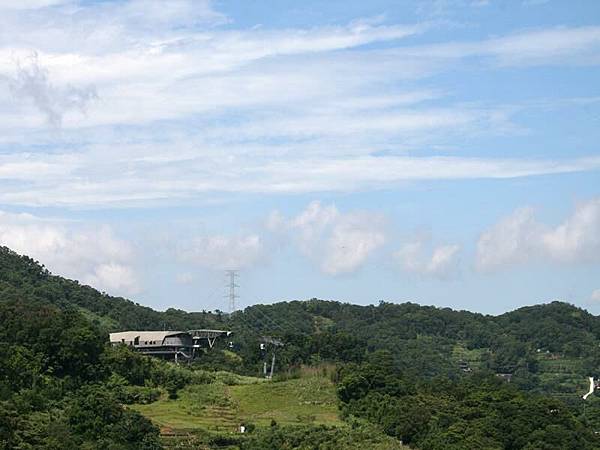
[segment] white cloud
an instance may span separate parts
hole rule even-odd
[[[211,5],[211,0],[129,0],[114,5],[107,5],[103,10],[111,14],[126,26],[151,27],[164,27],[171,29],[209,24],[214,25],[228,22],[227,18],[213,9]]]
[[[4,14],[0,18],[0,46],[10,46],[17,49],[37,49],[43,52],[50,52],[78,54],[98,54],[117,53],[122,50],[139,49],[149,44],[177,41],[181,39],[187,39],[196,27],[208,27],[226,23],[228,18],[212,9],[210,0],[135,0],[91,2],[85,2],[69,0],[16,0],[12,2],[4,1],[0,7]],[[6,3],[18,5],[20,7],[7,8]]]
[[[98,54],[95,48],[74,48],[73,42],[88,42],[89,36],[65,36],[65,49],[48,48],[47,38],[18,45],[13,40],[8,48],[0,46],[0,76],[12,77],[15,57],[25,60],[34,48],[39,56],[39,64],[47,70],[47,77],[58,86],[96,86],[102,97],[102,102],[95,102],[93,113],[84,118],[76,116],[65,119],[65,128],[113,125],[147,124],[157,120],[180,119],[192,114],[220,113],[231,108],[258,106],[301,107],[316,99],[345,99],[355,97],[358,87],[379,81],[385,73],[358,60],[348,61],[342,55],[332,56],[329,52],[353,48],[365,44],[404,37],[419,32],[419,26],[380,26],[351,23],[345,26],[310,29],[227,31],[211,30],[187,35],[180,30],[174,38],[147,38],[117,39],[115,45],[121,45],[107,53]],[[107,40],[120,33],[107,31]]]
[[[119,146],[99,146],[84,154],[32,154],[0,155],[0,179],[7,182],[0,192],[0,203],[37,206],[48,205],[57,206],[154,204],[158,202],[185,199],[216,192],[229,193],[310,193],[328,191],[349,192],[395,186],[408,181],[451,179],[509,178],[600,169],[600,158],[587,158],[562,161],[457,157],[349,156],[345,158],[308,155],[304,158],[276,154],[276,148],[269,151],[255,147],[216,147],[196,148],[188,143],[180,144],[127,144]],[[289,146],[302,152],[302,144]]]
[[[55,6],[69,2],[70,0],[8,0],[0,3],[0,10],[29,10],[43,8],[51,6]]]
[[[483,233],[480,238],[477,245],[477,267],[482,270],[491,270],[505,266],[539,260],[557,263],[595,263],[600,262],[600,198],[596,198],[577,205],[573,214],[561,224],[555,227],[538,222],[532,208],[520,208]]]
[[[8,247],[19,253],[27,255],[45,264],[53,273],[75,279],[101,290],[105,290],[113,294],[129,295],[140,291],[137,277],[132,266],[133,250],[129,244],[115,237],[111,230],[106,227],[78,229],[65,223],[45,220],[28,214],[14,214],[0,211],[0,244]]]
[[[522,208],[517,210],[486,231],[481,235],[477,244],[477,266],[482,269],[490,269],[501,266],[524,262],[532,258],[538,249],[537,242],[541,233],[540,225],[535,221],[533,208]]]
[[[20,11],[4,11],[0,18],[0,156],[1,204],[40,206],[153,205],[158,202],[232,192],[285,193],[345,192],[389,187],[410,180],[504,178],[599,169],[600,158],[548,160],[419,156],[419,150],[459,149],[465,137],[516,132],[510,113],[501,108],[455,102],[451,93],[414,84],[468,57],[487,58],[501,64],[561,63],[575,58],[593,65],[600,45],[597,27],[541,29],[476,41],[404,47],[401,40],[427,31],[429,24],[387,24],[380,20],[358,20],[318,27],[277,29],[220,27],[229,20],[208,1],[174,0],[136,0],[121,2],[57,2],[50,0],[28,0]],[[15,60],[26,60],[34,51],[38,56],[33,64],[23,64],[15,77]],[[43,119],[62,128],[46,130]],[[465,7],[479,2],[462,1]]]
[[[130,266],[112,262],[105,264],[99,264],[93,268],[93,272],[84,276],[81,281],[94,287],[113,293],[117,293],[134,294],[140,291],[135,272]]]
[[[399,264],[402,270],[413,273],[440,278],[447,278],[458,271],[458,263],[457,261],[460,250],[460,246],[456,244],[441,245],[435,247],[431,246],[430,239],[418,238],[412,241],[404,243],[399,250],[394,253],[394,257]]]
[[[592,293],[590,297],[590,303],[594,303],[595,304],[600,303],[600,289],[595,289]]]
[[[36,107],[44,114],[49,124],[58,128],[62,123],[64,114],[73,110],[85,113],[90,102],[98,97],[94,86],[78,87],[68,85],[61,87],[52,86],[48,78],[48,71],[39,64],[37,55],[33,53],[25,62],[17,61],[16,66],[17,72],[15,78],[9,78],[10,89],[16,97],[31,100]]]
[[[407,49],[398,49],[398,56],[410,56],[414,57],[440,59],[448,61],[472,57],[489,58],[496,64],[510,66],[553,65],[558,64],[562,65],[573,64],[596,65],[600,63],[600,26],[585,26],[583,27],[559,27],[525,31],[479,41],[465,42],[454,42],[411,47]]]
[[[262,260],[265,256],[265,250],[263,241],[259,235],[255,234],[249,234],[247,235],[234,236],[218,235],[209,235],[197,237],[179,244],[177,251],[178,256],[182,261],[197,264],[203,267],[214,270],[233,269],[242,269],[250,267]]]
[[[303,254],[316,262],[323,272],[332,275],[351,273],[359,269],[375,251],[385,243],[384,219],[381,215],[361,211],[357,212],[341,213],[334,205],[324,206],[317,200],[308,205],[306,209],[297,216],[289,219],[284,218],[277,211],[271,215],[267,222],[267,226],[271,231],[282,232],[289,236]]]
[[[380,248],[385,242],[384,221],[382,215],[363,212],[341,213],[334,205],[326,206],[316,201],[309,204],[306,209],[294,217],[286,218],[277,211],[273,211],[265,220],[263,230],[259,232],[234,235],[213,235],[207,234],[190,239],[180,241],[177,247],[177,255],[180,261],[215,270],[251,268],[266,260],[272,252],[276,250],[279,237],[279,244],[293,243],[299,252],[316,263],[324,273],[335,275],[353,272],[363,265],[376,249]],[[178,277],[178,283],[189,283],[186,273]]]
[[[324,272],[333,275],[352,272],[362,266],[372,253],[384,244],[386,239],[378,218],[365,213],[352,213],[341,216],[332,228],[331,233],[327,239],[321,267]]]
[[[600,261],[600,197],[587,202],[583,202],[577,206],[572,216],[556,228],[550,229],[543,233],[541,239],[543,247],[548,254],[554,259],[561,262],[596,262]]]

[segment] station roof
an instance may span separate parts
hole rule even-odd
[[[224,336],[230,336],[233,332],[226,330],[203,329],[194,329],[187,332],[195,338],[202,338]]]
[[[162,342],[166,337],[178,335],[187,333],[183,331],[126,331],[122,332],[110,333],[110,342],[122,342],[122,340],[127,342],[134,341],[137,336],[140,341],[158,341]]]

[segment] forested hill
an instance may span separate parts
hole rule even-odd
[[[493,316],[408,303],[398,304],[381,302],[376,305],[362,306],[332,301],[316,300],[284,302],[268,305],[256,305],[230,315],[219,312],[188,312],[172,309],[160,312],[119,297],[112,297],[87,286],[51,274],[44,266],[28,257],[19,255],[5,247],[0,249],[0,295],[2,300],[21,298],[46,303],[64,309],[75,309],[102,330],[156,329],[226,328],[235,330],[236,345],[244,359],[243,366],[236,365],[237,370],[254,371],[260,355],[256,351],[257,343],[265,336],[277,337],[287,344],[280,352],[280,362],[284,367],[321,361],[361,362],[365,355],[376,350],[390,350],[400,367],[423,377],[468,370],[483,369],[516,375],[517,380],[532,387],[539,386],[534,380],[545,360],[561,358],[576,361],[572,366],[581,375],[596,371],[600,360],[600,318],[572,305],[559,302],[525,307],[499,316]]]
[[[157,329],[166,329],[177,330],[181,329],[222,327],[222,313],[210,314],[206,312],[190,313],[174,309],[160,312],[120,297],[113,297],[77,282],[53,275],[41,264],[26,256],[22,256],[5,247],[0,247],[0,290],[3,298],[24,296],[28,298],[50,303],[61,308],[77,307],[84,315],[107,330],[115,330],[136,329],[140,330]]]
[[[581,396],[587,389],[587,376],[600,376],[600,319],[579,308],[560,302],[521,308],[498,317],[408,303],[398,304],[383,302],[368,307],[317,299],[252,306],[232,314],[212,312],[157,311],[53,275],[36,261],[0,247],[0,450],[13,448],[68,449],[162,449],[158,428],[139,412],[148,409],[123,407],[123,404],[158,403],[150,408],[160,415],[184,389],[185,395],[177,405],[195,405],[184,414],[212,420],[195,401],[217,401],[213,408],[233,408],[232,391],[222,387],[232,376],[253,375],[252,382],[264,382],[261,375],[264,362],[276,354],[275,381],[298,377],[302,370],[332,374],[318,386],[329,386],[329,396],[337,396],[337,403],[324,405],[328,414],[339,407],[340,416],[326,416],[338,424],[332,428],[308,425],[300,430],[266,426],[247,438],[205,434],[202,440],[224,444],[235,441],[240,449],[313,448],[314,441],[326,439],[330,448],[404,448],[400,441],[425,450],[476,448],[545,449],[598,449],[596,433],[600,428],[600,399],[593,396],[583,404]],[[189,366],[182,367],[140,355],[123,346],[107,346],[108,331],[130,329],[163,329],[217,328],[234,330],[232,342],[222,340]],[[292,392],[274,401],[304,407]],[[251,394],[246,405],[255,405],[257,395]],[[311,418],[300,413],[296,418],[301,423]],[[214,391],[224,394],[216,400],[208,395]],[[341,420],[352,427],[336,429]]]
[[[233,315],[232,321],[242,334],[253,328],[263,334],[270,333],[282,338],[290,345],[281,353],[290,358],[290,363],[340,358],[346,361],[361,361],[365,354],[377,350],[388,350],[393,354],[399,367],[418,376],[436,376],[481,369],[514,376],[514,381],[529,389],[556,389],[566,378],[543,372],[553,364],[564,363],[563,374],[590,375],[597,373],[600,360],[600,319],[582,309],[560,302],[522,308],[499,316],[491,316],[462,311],[417,305],[412,303],[396,304],[382,302],[375,306],[361,306],[318,300],[300,302],[278,303],[270,306],[256,305]]]
[[[232,328],[238,336],[251,341],[267,336],[282,338],[289,344],[287,357],[290,364],[303,362],[307,359],[333,359],[360,360],[366,352],[382,349],[390,350],[397,355],[400,364],[411,365],[422,373],[434,374],[455,368],[457,360],[477,359],[474,363],[501,372],[512,372],[533,362],[528,360],[540,353],[586,359],[586,366],[593,366],[598,355],[598,343],[600,339],[600,318],[572,305],[560,302],[524,307],[499,316],[493,316],[408,303],[398,304],[382,302],[376,305],[361,306],[333,301],[316,300],[284,302],[268,305],[255,305],[230,316],[219,311],[188,312],[172,309],[160,312],[120,297],[113,297],[77,282],[53,275],[41,264],[26,256],[19,255],[5,247],[0,247],[0,285],[1,299],[26,298],[48,303],[61,308],[75,308],[104,330],[151,329]]]

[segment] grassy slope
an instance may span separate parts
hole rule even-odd
[[[400,441],[385,435],[374,426],[363,424],[363,428],[355,429],[339,419],[335,389],[328,377],[316,371],[296,379],[270,382],[260,378],[244,377],[221,372],[220,381],[207,385],[191,385],[180,391],[178,400],[170,400],[165,397],[152,404],[130,406],[148,417],[161,428],[163,444],[167,449],[187,450],[210,449],[239,449],[236,444],[261,432],[269,432],[272,419],[287,430],[298,430],[302,433],[310,433],[309,429],[320,430],[317,426],[324,425],[331,427],[324,433],[331,437],[335,435],[335,446],[341,450],[409,450]],[[251,435],[240,435],[238,431],[239,424],[255,424],[258,429]],[[326,435],[321,434],[319,440]]]
[[[218,382],[208,385],[195,385],[189,386],[179,392],[179,398],[171,401],[166,397],[152,404],[131,406],[165,429],[178,429],[193,430],[198,429],[220,431],[235,431],[240,424],[249,422],[258,425],[269,425],[272,419],[282,425],[295,425],[309,423],[342,426],[338,413],[334,386],[328,378],[317,375],[279,382],[267,382],[261,379],[244,377],[244,384],[228,385],[222,382]]]
[[[239,420],[234,406],[226,391],[226,385],[219,382],[208,385],[191,385],[180,391],[178,399],[172,400],[165,397],[156,402],[145,405],[135,405],[131,406],[149,418],[163,429],[182,430],[208,429],[218,431],[234,431],[239,424]]]
[[[329,379],[318,375],[279,382],[273,382],[241,386],[230,386],[229,394],[237,406],[240,417],[257,425],[269,425],[273,419],[279,424],[290,425],[304,423],[309,423],[329,425],[342,425],[338,415],[337,401],[333,384]]]

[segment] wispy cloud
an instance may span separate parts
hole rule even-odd
[[[408,56],[428,59],[457,60],[476,57],[490,59],[491,63],[507,66],[520,66],[564,64],[600,65],[600,26],[588,26],[586,27],[560,27],[523,31],[503,36],[477,41],[460,41],[396,49],[397,56]]]
[[[67,3],[72,0],[19,0],[21,1],[9,2],[4,2],[0,4],[0,10],[32,10],[54,6]]]
[[[98,98],[95,86],[78,87],[70,85],[59,87],[53,85],[48,78],[48,71],[39,64],[38,56],[34,53],[24,61],[16,61],[16,74],[14,78],[8,78],[10,88],[13,94],[18,98],[30,100],[46,117],[47,121],[51,126],[58,127],[62,124],[64,114],[72,110],[85,113],[90,102]]]
[[[0,180],[7,183],[0,194],[0,202],[7,204],[47,205],[79,207],[87,205],[129,205],[147,202],[155,204],[164,200],[183,199],[211,193],[314,193],[327,191],[348,192],[396,186],[400,183],[425,180],[496,179],[596,170],[600,169],[600,158],[588,158],[565,160],[539,160],[455,157],[350,156],[343,158],[326,158],[307,155],[277,157],[273,155],[261,155],[240,147],[239,153],[230,148],[228,158],[223,158],[222,148],[182,148],[180,153],[173,155],[169,151],[161,158],[157,149],[133,146],[121,146],[116,148],[101,147],[88,153],[49,155],[24,154],[0,156]],[[147,159],[138,154],[140,151],[155,157]]]
[[[462,143],[477,136],[499,136],[519,132],[519,124],[503,106],[457,102],[447,89],[437,89],[430,76],[475,58],[489,61],[491,65],[596,64],[600,48],[600,27],[570,27],[529,30],[478,40],[406,45],[406,40],[424,34],[435,25],[427,23],[398,24],[360,18],[346,23],[299,28],[236,28],[208,1],[173,0],[90,2],[40,0],[0,17],[0,101],[0,202],[7,204],[81,206],[143,204],[220,193],[290,193],[345,192],[395,186],[408,181],[443,179],[508,178],[599,169],[598,158],[550,158],[543,160],[491,156],[483,146],[476,157],[459,156]],[[43,121],[62,126],[60,136],[46,130]],[[26,61],[33,50],[37,56],[15,69],[15,61]],[[439,154],[442,147],[452,156],[419,156]]]

